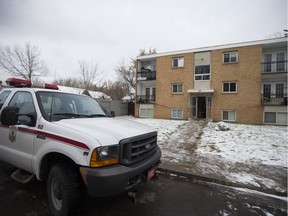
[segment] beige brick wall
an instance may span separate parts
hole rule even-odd
[[[156,99],[154,115],[155,118],[159,118],[170,119],[171,117],[171,109],[176,108],[183,109],[183,119],[188,119],[188,101],[189,95],[186,90],[192,88],[193,70],[194,72],[193,65],[193,53],[189,53],[191,54],[186,54],[174,56],[165,56],[157,58],[156,65],[157,74],[156,77]],[[184,57],[184,67],[180,68],[172,68],[172,57]],[[172,83],[183,83],[183,94],[172,94]]]
[[[261,93],[262,46],[249,46],[243,47],[211,51],[211,89],[214,89],[214,94],[212,95],[211,118],[215,121],[220,121],[222,110],[235,110],[237,114],[236,119],[237,123],[263,124],[263,108],[261,104]],[[171,109],[176,108],[183,109],[184,113],[183,119],[189,119],[189,99],[190,95],[186,90],[193,89],[194,77],[194,53],[182,54],[184,55],[158,57],[156,61],[156,101],[154,105],[154,118],[171,119]],[[227,51],[238,51],[238,63],[230,64],[222,64],[223,52]],[[222,93],[222,81],[237,81],[237,93]],[[184,57],[184,68],[172,68],[172,57]],[[183,83],[183,94],[172,94],[171,83]],[[139,117],[139,105],[135,104],[135,116]]]
[[[214,121],[221,121],[221,110],[235,110],[237,113],[237,123],[241,123],[262,124],[262,114],[263,108],[261,105],[261,72],[262,50],[261,46],[248,46],[250,47],[245,47],[222,50],[216,50],[211,52],[211,87],[215,92],[212,98],[212,105],[211,116]],[[238,63],[232,64],[223,64],[222,56],[224,51],[238,51]],[[237,81],[237,93],[227,94],[222,93],[222,81]]]

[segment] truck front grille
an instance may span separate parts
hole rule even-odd
[[[157,144],[157,132],[152,132],[150,133],[138,136],[125,139],[120,141],[120,163],[124,165],[131,165],[140,161],[148,157],[153,154],[156,150]]]

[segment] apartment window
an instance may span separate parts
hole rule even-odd
[[[143,97],[147,100],[145,101],[155,101],[156,92],[156,88],[154,87],[149,87],[145,88],[145,97]]]
[[[156,88],[154,86],[152,89],[152,94],[155,98],[156,94]]]
[[[236,93],[237,91],[237,82],[223,82],[222,85],[222,92],[225,93]]]
[[[224,53],[223,54],[223,62],[226,63],[237,63],[238,61],[238,52],[226,52]]]
[[[270,98],[271,96],[271,84],[263,84],[263,97],[266,98]]]
[[[183,57],[179,57],[177,58],[172,58],[172,66],[173,68],[184,67],[184,58]]]
[[[272,123],[276,123],[276,112],[265,112],[264,115],[264,123],[269,123],[267,124]]]
[[[174,94],[178,94],[183,93],[183,84],[172,84],[172,93]]]
[[[146,98],[147,96],[149,99],[150,95],[150,88],[146,88],[145,91]]]
[[[202,65],[200,66],[195,66],[195,80],[210,80],[210,65]]]
[[[285,70],[285,53],[283,52],[279,53],[278,52],[276,57],[277,59],[277,72],[284,72]]]
[[[236,111],[227,110],[223,110],[222,113],[222,120],[225,121],[236,121]]]
[[[267,53],[265,54],[264,55],[264,72],[271,72],[272,68],[272,55],[271,53]]]
[[[182,119],[183,117],[183,109],[172,109],[171,112],[171,118]]]
[[[141,108],[140,111],[140,117],[153,118],[154,114],[154,112],[153,108]]]
[[[287,112],[264,112],[264,123],[267,124],[272,124],[283,125],[287,125],[287,118],[288,120],[287,115],[288,117]]]
[[[277,83],[276,86],[276,98],[283,98],[284,96],[284,84],[282,83]]]
[[[146,61],[148,62],[144,62],[143,61],[142,66],[144,69],[145,71],[145,69],[148,70],[152,71],[156,71],[156,61]]]

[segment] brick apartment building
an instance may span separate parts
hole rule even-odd
[[[270,39],[200,48],[141,56],[137,57],[137,70],[135,116],[140,117],[171,119],[206,118],[212,119],[215,121],[224,121],[253,124],[264,124],[287,125],[287,38],[276,38]]]

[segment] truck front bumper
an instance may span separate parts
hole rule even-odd
[[[137,163],[130,166],[126,166],[119,164],[100,168],[80,167],[80,171],[82,175],[84,181],[89,195],[94,196],[102,197],[111,196],[121,193],[130,189],[134,187],[141,182],[145,180],[148,170],[155,166],[159,164],[161,156],[161,149],[157,146],[156,152],[151,156]]]

